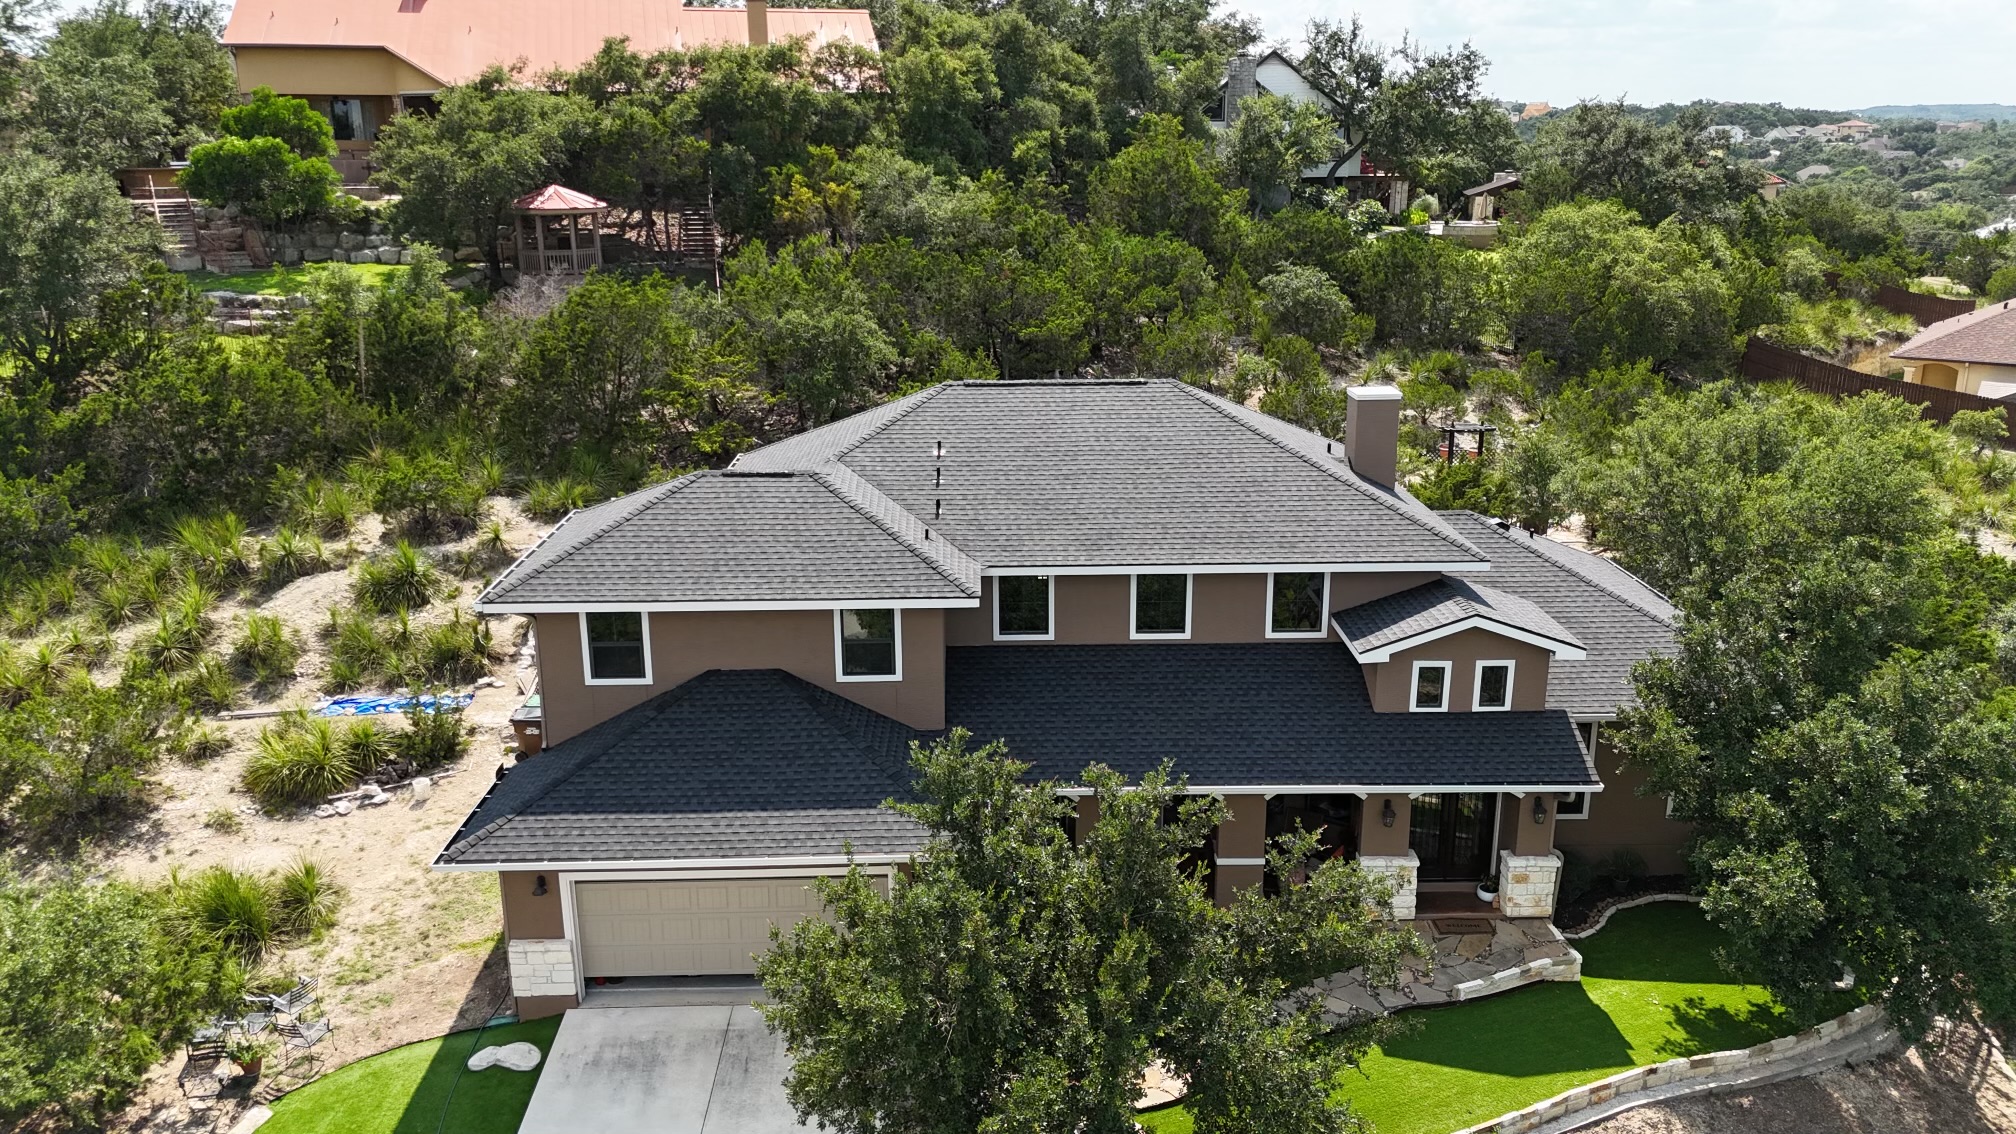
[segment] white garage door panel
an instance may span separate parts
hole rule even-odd
[[[806,877],[788,878],[579,882],[574,889],[577,925],[585,977],[704,975],[744,975],[754,972],[754,955],[768,948],[772,924],[788,929],[803,919],[822,915],[822,904]]]

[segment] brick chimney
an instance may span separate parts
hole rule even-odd
[[[1392,488],[1396,481],[1398,432],[1402,392],[1394,385],[1361,385],[1347,388],[1346,456],[1349,467],[1362,478],[1385,488]]]
[[[753,46],[769,43],[767,15],[767,0],[746,0],[747,29],[748,43]]]
[[[1240,113],[1240,102],[1258,93],[1256,72],[1257,62],[1255,56],[1241,52],[1229,61],[1227,67],[1223,117],[1228,127],[1236,122]]]

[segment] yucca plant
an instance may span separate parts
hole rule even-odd
[[[22,664],[21,651],[10,644],[0,643],[0,709],[10,709],[43,692],[44,683]]]
[[[392,733],[379,722],[368,717],[347,722],[341,731],[340,746],[358,775],[368,775],[376,771],[397,754]]]
[[[265,807],[276,808],[312,803],[353,787],[358,774],[332,721],[295,712],[262,731],[242,775],[244,785]]]
[[[162,612],[154,626],[141,635],[134,647],[137,655],[159,670],[170,673],[178,673],[194,665],[208,644],[209,630],[204,620],[191,620],[175,609]]]
[[[269,586],[279,586],[298,578],[330,570],[329,555],[320,536],[284,525],[276,530],[272,539],[260,544],[259,563],[262,581]]]
[[[80,544],[78,558],[81,568],[94,587],[102,588],[128,576],[133,570],[140,545],[137,540],[107,535],[89,537]]]
[[[442,591],[442,582],[433,563],[409,543],[401,539],[392,551],[371,557],[358,566],[352,590],[354,599],[365,609],[384,614],[423,608]]]
[[[276,615],[247,614],[242,621],[240,635],[232,653],[232,662],[242,676],[262,687],[270,687],[294,676],[303,649],[298,635]]]
[[[196,712],[219,713],[232,709],[239,700],[239,683],[231,666],[215,654],[203,652],[174,680],[173,689],[179,702]]]
[[[275,921],[281,930],[291,935],[307,935],[318,934],[334,926],[345,895],[344,888],[332,881],[319,865],[304,857],[298,859],[275,878],[272,887]]]
[[[470,485],[485,496],[501,495],[509,485],[510,477],[508,466],[496,455],[487,453],[478,457],[470,469]]]
[[[17,654],[18,663],[27,679],[39,688],[46,689],[58,683],[83,668],[82,663],[59,641],[43,641]]]
[[[206,637],[215,629],[212,612],[218,601],[217,592],[209,587],[193,573],[185,573],[167,604],[167,613],[173,617],[200,628]]]
[[[344,689],[355,689],[396,669],[396,652],[386,640],[377,623],[362,612],[339,612],[332,609],[329,623],[322,632],[330,657],[328,672],[329,683]]]
[[[180,761],[190,764],[204,764],[225,754],[232,748],[229,734],[219,726],[188,718],[181,718],[167,740],[167,750]]]
[[[369,680],[366,670],[355,662],[347,659],[331,658],[325,668],[321,691],[330,694],[348,693],[363,688]]]
[[[23,589],[35,595],[44,619],[69,613],[79,607],[81,591],[74,573],[66,569],[54,571],[28,581]]]
[[[556,520],[570,512],[588,505],[596,495],[592,485],[570,477],[563,476],[555,479],[536,479],[529,484],[522,505],[527,514],[542,520]]]
[[[56,642],[80,665],[86,667],[94,666],[106,660],[111,654],[114,644],[110,637],[102,633],[95,633],[84,624],[73,623],[63,628],[56,637]]]
[[[494,640],[487,622],[457,609],[449,621],[428,627],[420,631],[409,653],[410,676],[427,683],[462,683],[472,681],[487,674],[496,656]]]
[[[306,479],[289,493],[284,503],[284,514],[290,525],[326,537],[347,535],[364,512],[363,498],[349,486],[341,482],[320,477]]]
[[[138,578],[120,577],[104,583],[93,596],[92,615],[106,628],[115,628],[125,625],[147,611],[148,605],[141,594],[145,581]]]
[[[253,572],[253,560],[244,522],[233,513],[227,512],[218,517],[186,517],[175,524],[172,531],[171,542],[178,557],[186,568],[210,583],[218,583],[244,578]]]
[[[37,632],[50,613],[47,605],[47,595],[38,589],[24,584],[16,589],[7,602],[3,617],[8,633],[18,637],[29,637]]]
[[[216,944],[249,965],[257,963],[276,938],[275,897],[272,886],[261,876],[219,865],[206,868],[189,877],[171,875],[169,890],[175,923],[187,934]]]

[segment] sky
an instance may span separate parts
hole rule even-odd
[[[1579,100],[1624,98],[1638,104],[1711,100],[1772,102],[1827,109],[1922,103],[2016,103],[2016,0],[1423,0],[1375,0],[1360,8],[1367,30],[1378,39],[1396,42],[1405,31],[1434,47],[1470,40],[1492,61],[1485,88],[1498,98],[1569,105]],[[1311,18],[1348,19],[1352,7],[1320,0],[1226,0],[1228,6],[1260,17],[1270,39],[1295,39]]]

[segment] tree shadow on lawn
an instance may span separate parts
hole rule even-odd
[[[1381,1045],[1386,1057],[1513,1078],[1529,1078],[1571,1072],[1628,1066],[1633,1062],[1630,1042],[1579,984],[1561,983],[1537,985],[1481,1000],[1411,1013],[1417,1026]]]

